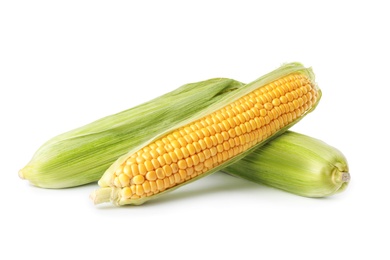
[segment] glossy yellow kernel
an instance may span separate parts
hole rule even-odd
[[[184,156],[180,148],[175,148],[174,152],[178,160],[182,159]]]
[[[177,164],[175,163],[173,163],[169,166],[171,166],[172,172],[173,173],[174,173],[178,172],[179,168]]]
[[[202,162],[198,164],[195,166],[195,171],[198,172],[203,170],[204,166],[204,165]]]
[[[126,187],[122,188],[121,192],[121,196],[125,198],[130,198],[133,194],[133,192],[132,192],[130,187]]]
[[[154,158],[151,160],[151,164],[152,163],[154,169],[156,169],[160,167],[161,166],[158,160]]]
[[[186,147],[188,151],[189,155],[194,155],[196,152],[196,150],[193,144],[191,143],[189,143]]]
[[[221,130],[222,131],[226,131],[225,127],[222,123],[218,123],[218,125]]]
[[[121,174],[121,173],[125,173],[127,175],[132,174],[130,173],[131,169],[129,164],[128,166],[126,163],[126,165],[118,167],[115,173],[117,176]]]
[[[241,124],[240,127],[242,134],[245,134],[247,132],[247,128],[246,128],[245,124]]]
[[[246,120],[243,114],[238,114],[237,117],[239,119],[240,123],[244,123]]]
[[[180,137],[181,137],[181,135],[179,131],[174,131],[172,134],[173,136],[176,140]]]
[[[202,149],[199,143],[197,142],[195,142],[193,143],[196,153],[199,153]]]
[[[175,182],[174,175],[172,175],[167,178],[165,179],[168,179],[169,183],[170,187],[171,186],[175,185]]]
[[[190,157],[185,159],[187,166],[188,167],[192,167],[193,166],[193,162],[191,158]]]
[[[194,167],[188,167],[186,170],[186,172],[187,176],[191,176],[194,172]]]
[[[219,144],[223,142],[224,140],[223,136],[221,135],[223,134],[217,133],[216,136],[217,140]],[[232,129],[231,129],[232,131],[234,130]]]
[[[240,145],[244,145],[246,142],[245,136],[244,135],[240,135],[242,136],[239,136],[240,141]],[[225,149],[225,146],[224,147]]]
[[[152,158],[151,154],[149,153],[151,152],[143,152],[141,156],[146,160],[144,161],[149,160],[153,159]]]
[[[203,150],[207,148],[207,146],[206,142],[202,139],[200,139],[199,142],[198,142],[202,150]]]
[[[267,115],[267,110],[265,109],[260,109],[260,116],[263,117]]]
[[[138,171],[140,175],[145,175],[147,172],[147,170],[144,164],[142,163],[143,164],[138,164]],[[136,174],[132,174],[135,176],[136,176]]]
[[[148,181],[146,181],[142,184],[143,188],[143,189],[145,193],[149,193],[151,190],[150,182]]]
[[[152,158],[156,158],[160,155],[159,154],[156,149],[153,149],[149,151],[149,153],[151,157]]]
[[[181,177],[179,173],[177,173],[173,175],[175,180],[175,183],[180,183],[181,181]]]
[[[179,172],[174,175],[179,174],[181,178],[181,180],[184,180],[187,176],[187,171],[185,170],[179,170]]]
[[[178,160],[178,158],[175,152],[169,152],[169,156],[170,156],[172,162],[177,162]]]
[[[171,142],[168,138],[168,136],[162,138],[162,142],[164,143],[164,147]]]
[[[136,164],[136,160],[134,156],[134,158],[130,157],[130,158],[126,160],[126,166],[132,167],[131,166],[131,165]]]
[[[132,182],[135,184],[142,184],[145,180],[144,176],[142,175],[137,175],[132,178]]]
[[[209,149],[211,154],[211,156],[215,156],[217,153],[218,152],[216,147],[213,147]],[[229,139],[232,140],[234,143],[233,139]]]
[[[213,143],[210,137],[205,137],[204,140],[206,144],[206,147],[209,148],[213,146]]]
[[[279,106],[280,104],[280,99],[278,98],[276,98],[272,100],[272,105],[275,106]]]
[[[273,107],[272,103],[266,103],[265,102],[264,107],[266,110],[271,110]]]
[[[180,147],[183,147],[187,145],[187,144],[186,140],[182,137],[181,136],[178,140],[178,141],[180,145]]]
[[[142,185],[138,184],[137,186],[136,184],[136,195],[140,196],[144,194],[144,190]]]
[[[171,157],[169,153],[167,153],[163,155],[164,160],[167,165],[168,163],[168,165],[172,163],[172,161]]]
[[[157,147],[155,151],[160,155],[162,155],[166,153],[167,152],[165,148],[163,147],[166,145]]]
[[[136,184],[135,186],[134,184],[130,186],[131,191],[134,195],[136,192]]]
[[[159,147],[163,147],[164,146],[164,142],[160,139],[161,140],[158,140],[154,143],[158,146],[154,149],[157,149]]]
[[[121,185],[121,187],[129,186],[130,184],[130,179],[128,175],[124,174],[120,174],[118,177],[119,181]]]
[[[200,161],[198,155],[196,154],[194,155],[191,156],[191,157],[193,165],[197,165]]]
[[[210,135],[211,136],[215,135],[216,132],[214,128],[210,125],[206,127],[206,128]]]
[[[185,160],[179,160],[177,166],[178,164],[179,169],[185,169],[187,166],[187,164]]]
[[[158,160],[159,165],[162,166],[166,165],[166,162],[163,156],[159,155],[161,156],[158,156],[157,160]]]
[[[236,133],[235,128],[234,130],[233,128],[229,130],[228,133],[230,137],[230,138],[234,138],[236,135]],[[221,143],[219,139],[218,142],[219,145]]]
[[[198,130],[195,132],[199,139],[203,139],[204,137],[204,136],[201,130]]]
[[[156,182],[157,185],[157,189],[161,191],[165,190],[165,188],[164,181],[160,179],[159,178]]]
[[[259,119],[257,118],[250,120],[249,122],[251,126],[251,130],[252,128],[254,130],[259,128],[259,126],[257,122],[256,124],[256,119]]]
[[[224,162],[229,159],[229,153],[227,151],[223,151],[222,153],[222,157]]]
[[[225,150],[229,150],[230,149],[230,145],[228,141],[226,141],[222,144],[224,149]]]
[[[244,123],[247,132],[251,132],[252,130],[252,129],[251,125],[249,121],[247,121],[246,123],[245,121],[245,125]]]
[[[296,99],[292,101],[293,105],[295,109],[299,108],[300,104],[299,106],[299,101]]]
[[[190,154],[187,148],[186,147],[182,147],[181,149],[182,155],[183,153],[183,158],[185,158],[189,157]]]
[[[202,133],[203,133],[204,137],[209,137],[210,135],[210,133],[206,127],[205,127],[201,129]]]
[[[131,187],[124,187],[121,191],[121,193],[122,197],[126,199],[130,198],[133,194],[133,193],[130,188]]]
[[[146,160],[144,163],[145,167],[147,171],[151,171],[155,169],[154,168],[152,162],[150,160]]]
[[[231,127],[231,126],[227,120],[223,120],[221,123],[223,124],[225,130],[227,131],[232,128]]]
[[[235,142],[234,139],[230,139],[228,140],[230,147],[231,148],[235,146]]]
[[[203,152],[205,159],[207,159],[211,157],[211,153],[209,149],[204,150]]]
[[[188,134],[184,136],[185,141],[186,139],[187,144],[189,144],[193,142],[192,137],[191,139],[190,134],[189,136]]]
[[[150,183],[151,192],[156,192],[157,190],[157,185],[155,181],[148,182]]]
[[[235,146],[240,146],[240,137],[236,137],[232,140],[234,140]],[[222,145],[222,147],[222,152],[224,149]]]
[[[186,131],[182,128],[181,127],[178,131],[180,132],[181,137],[183,137],[183,139],[185,135],[187,135]]]
[[[167,189],[172,186],[170,183],[169,178],[164,178],[166,179],[163,179],[165,189]]]
[[[197,142],[199,139],[198,135],[196,133],[192,132],[191,134],[190,132],[190,136],[193,141],[193,142]]]
[[[146,160],[141,156],[137,156],[136,159],[136,163],[141,164]]]
[[[205,157],[203,152],[199,152],[201,153],[198,153],[198,157],[200,162],[204,162],[205,161]]]
[[[221,133],[225,141],[229,139],[230,139],[230,138],[229,134],[225,131]]]
[[[180,143],[176,140],[173,140],[171,143],[172,147],[175,148],[180,148],[181,147]]]
[[[172,173],[172,169],[170,165],[166,165],[162,167],[164,172],[166,176],[170,176]]]
[[[215,131],[216,133],[220,133],[222,131],[218,125],[217,124],[213,124],[212,127]]]
[[[156,180],[157,178],[156,172],[155,171],[151,171],[147,173],[145,177],[146,177],[147,180],[152,181]]]
[[[163,169],[161,168],[157,168],[159,169],[156,169],[155,173],[158,179],[163,179],[165,177],[165,173]]]
[[[288,101],[290,102],[294,100],[294,98],[293,93],[292,95],[289,91],[289,93],[285,93],[287,94],[285,95]]]

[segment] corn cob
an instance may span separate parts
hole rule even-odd
[[[222,171],[238,177],[246,179],[256,183],[261,183],[299,195],[307,197],[323,197],[333,195],[346,189],[350,180],[350,175],[348,172],[348,164],[344,155],[337,149],[317,139],[294,132],[288,131],[249,154],[239,161],[226,167]]]
[[[110,166],[99,181],[100,188],[90,195],[96,204],[110,201],[116,205],[134,204],[138,205],[190,182],[219,170],[235,162],[261,145],[281,134],[298,121],[309,112],[314,109],[321,95],[320,91],[314,82],[314,76],[311,70],[303,68],[300,64],[287,64],[279,69],[253,82],[225,95],[220,101],[188,119],[175,124],[169,129],[160,133],[141,145],[133,148],[127,153]]]

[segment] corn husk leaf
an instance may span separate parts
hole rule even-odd
[[[249,154],[239,161],[226,167],[222,171],[230,174],[256,183],[263,184],[290,192],[291,193],[307,197],[324,197],[333,195],[343,191],[347,188],[350,178],[347,160],[343,154],[337,149],[320,140],[305,135],[290,131],[288,131]]]

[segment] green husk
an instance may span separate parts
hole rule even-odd
[[[185,125],[211,113],[223,107],[256,89],[284,76],[295,72],[299,72],[304,74],[310,78],[311,82],[315,82],[314,74],[310,68],[306,68],[302,65],[298,63],[290,63],[283,66],[246,85],[242,85],[233,91],[225,93],[220,99],[190,115],[181,112],[181,118],[164,128],[161,124],[151,120],[148,129],[154,129],[148,133],[149,138],[144,137],[144,142],[140,142],[139,145],[129,146],[131,147],[127,153],[117,159],[106,171],[98,183],[101,188],[93,192],[91,195],[92,200],[97,204],[105,202],[111,202],[115,205],[119,206],[129,204],[138,205],[142,204],[148,200],[157,198],[162,195],[178,188],[184,185],[215,172],[239,160],[257,148],[286,131],[290,127],[299,121],[308,113],[315,109],[321,96],[321,92],[316,85],[319,96],[316,103],[312,108],[299,118],[276,133],[268,139],[260,143],[254,147],[211,170],[195,178],[153,196],[136,199],[129,199],[121,197],[120,190],[112,185],[116,170],[127,158],[140,149],[170,132]]]
[[[282,135],[269,142],[262,147],[254,151],[239,161],[223,169],[222,171],[241,178],[257,183],[265,184],[295,194],[307,197],[323,197],[330,196],[343,191],[347,188],[350,178],[348,171],[348,164],[344,155],[337,149],[320,140],[301,134],[295,132],[287,131]]]

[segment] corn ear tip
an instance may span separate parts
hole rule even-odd
[[[343,172],[342,177],[341,178],[343,182],[350,182],[351,178],[350,173],[348,172]]]
[[[27,178],[27,174],[29,170],[29,168],[32,168],[27,166],[19,170],[18,175],[21,179],[25,179]]]
[[[92,192],[89,197],[93,201],[94,205],[100,204],[106,202],[110,202],[111,198],[111,188],[101,188]]]

